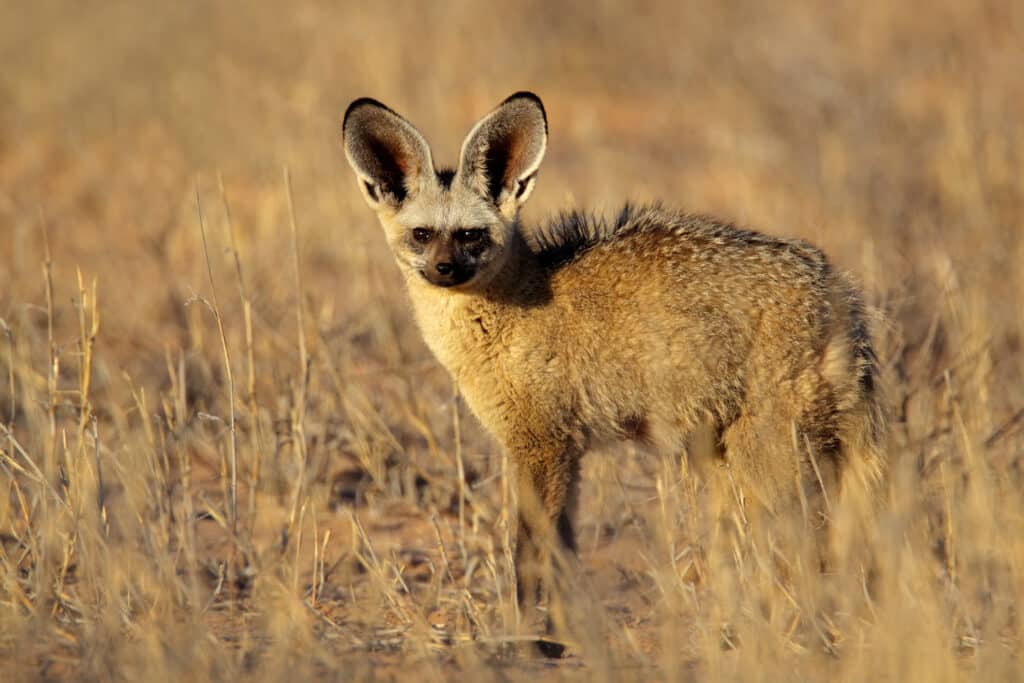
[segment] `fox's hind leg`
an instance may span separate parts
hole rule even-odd
[[[756,531],[769,531],[778,541],[789,535],[795,551],[810,537],[820,566],[827,566],[831,505],[838,492],[839,474],[834,443],[827,426],[807,422],[807,413],[794,402],[775,404],[763,402],[758,413],[743,414],[725,429],[722,436],[723,455],[730,482],[747,500],[748,517],[770,525],[772,529],[752,529]]]

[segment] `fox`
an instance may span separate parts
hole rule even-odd
[[[852,277],[833,268],[822,252],[805,241],[766,235],[706,216],[667,209],[660,205],[626,205],[612,220],[584,211],[566,211],[538,226],[523,226],[519,215],[535,186],[548,141],[547,114],[539,96],[525,91],[512,94],[472,127],[461,146],[457,168],[436,168],[428,142],[410,122],[373,98],[355,99],[343,114],[342,144],[363,196],[377,216],[407,287],[415,318],[429,349],[449,372],[470,410],[509,454],[517,503],[514,562],[519,610],[547,612],[545,634],[535,642],[545,655],[560,656],[565,648],[552,617],[558,583],[558,556],[576,556],[574,528],[584,453],[601,445],[631,440],[665,453],[701,455],[712,471],[726,468],[730,482],[753,504],[771,513],[803,500],[819,527],[827,525],[829,500],[857,490],[874,496],[885,476],[886,460],[881,444],[886,418],[877,386],[879,370],[862,293]],[[702,438],[708,448],[691,446]]]

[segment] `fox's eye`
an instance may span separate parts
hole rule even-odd
[[[454,236],[455,240],[462,243],[471,244],[478,243],[486,237],[486,229],[475,228],[473,229],[460,229],[455,231]]]
[[[433,231],[428,228],[420,227],[413,229],[412,233],[413,237],[416,242],[424,244],[430,242],[433,236]]]

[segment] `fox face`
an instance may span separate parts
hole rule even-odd
[[[495,265],[499,265],[512,227],[492,204],[466,188],[458,185],[445,185],[445,172],[438,174],[432,172],[418,193],[407,198],[395,213],[386,210],[378,212],[390,246],[399,264],[407,274],[441,287],[471,287],[485,282]]]
[[[404,245],[406,253],[420,256],[420,259],[409,259],[409,266],[430,283],[442,287],[455,287],[471,282],[476,276],[499,251],[491,237],[492,231],[500,231],[500,226],[490,227],[457,228],[446,226],[440,229],[429,227],[416,227],[411,230],[411,241],[407,239]]]
[[[364,98],[351,103],[342,122],[345,154],[356,173],[363,196],[377,214],[395,258],[407,277],[439,287],[465,290],[485,287],[505,263],[516,234],[519,209],[532,192],[547,143],[547,121],[541,101],[529,92],[512,95],[474,126],[463,143],[458,170],[436,170],[427,140],[408,121],[375,100]]]

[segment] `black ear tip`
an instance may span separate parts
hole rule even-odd
[[[536,105],[539,109],[546,122],[546,113],[542,102],[539,96],[532,92],[528,91],[518,91],[505,99],[501,104],[504,105],[519,100],[527,100]]]
[[[522,91],[518,91],[507,97],[503,102],[503,104],[518,99],[528,99],[533,101],[542,107],[542,102],[538,95],[530,91]]]
[[[347,125],[351,115],[359,109],[368,106],[385,110],[391,112],[387,106],[372,98],[366,97],[360,97],[349,104],[343,117],[343,130]]]

